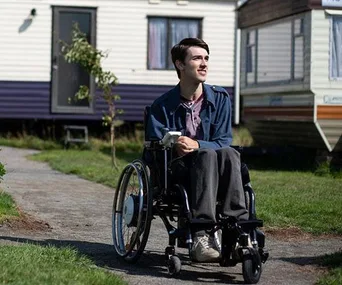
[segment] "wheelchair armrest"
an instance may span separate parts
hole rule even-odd
[[[145,141],[144,143],[144,147],[158,149],[167,148],[171,148],[173,144],[177,143],[176,142],[180,135],[181,137],[181,132],[175,131],[169,131],[165,133],[164,137],[160,140],[155,140]]]

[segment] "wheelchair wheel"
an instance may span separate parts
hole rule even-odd
[[[149,186],[149,178],[146,165],[140,160],[134,160],[133,162],[126,166],[121,175],[115,192],[112,213],[112,228],[113,242],[116,252],[128,262],[133,263],[137,261],[141,255],[146,245],[150,229],[152,216],[152,206],[153,198]]]
[[[175,276],[179,274],[181,270],[181,262],[179,257],[175,255],[171,256],[167,263],[168,269],[168,271],[171,276]]]
[[[253,253],[244,254],[242,260],[242,265],[243,277],[246,284],[257,284],[260,278],[262,269],[260,256],[257,250],[253,249]]]

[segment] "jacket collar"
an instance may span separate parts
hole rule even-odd
[[[180,105],[181,107],[180,88],[180,84],[177,84],[174,88],[170,90],[170,92],[168,96],[168,100],[171,112],[176,112],[176,111]],[[209,85],[203,83],[204,100],[211,104],[215,110],[215,103],[214,92]]]

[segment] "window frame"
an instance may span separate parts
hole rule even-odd
[[[305,65],[304,67],[305,47],[305,38],[304,34],[305,27],[304,29],[305,18],[303,17],[297,17],[292,19],[292,37],[291,66],[291,82],[296,81],[301,81],[304,79]],[[301,77],[296,78],[295,75],[295,61],[296,57],[295,50],[295,43],[296,39],[301,37],[302,39],[303,37],[303,55],[302,53],[303,61],[303,76]],[[296,34],[295,28],[295,24],[296,20],[300,20],[301,21],[300,26],[300,32]]]
[[[251,87],[268,86],[280,84],[293,84],[304,81],[305,73],[305,36],[306,38],[305,28],[306,18],[304,14],[300,16],[293,17],[288,21],[291,22],[291,61],[290,80],[282,80],[263,82],[258,82],[258,76],[257,78],[258,70],[258,55],[259,43],[258,32],[261,27],[269,26],[282,21],[273,21],[265,25],[263,25],[246,29],[245,36],[245,87]],[[247,66],[248,68],[247,56],[248,48],[254,45],[248,45],[247,40],[248,34],[253,31],[255,32],[255,59],[251,59],[255,66],[254,73],[254,83],[248,82]],[[295,78],[295,39],[303,36],[303,78]],[[295,33],[295,21],[299,19],[302,21],[300,33]]]
[[[172,21],[177,20],[181,20],[198,21],[199,38],[202,38],[203,18],[204,17],[192,17],[170,16],[164,16],[152,15],[148,15],[147,18],[147,28],[148,32],[147,37],[147,54],[146,69],[151,71],[156,70],[166,70],[166,71],[170,70],[174,70],[174,68],[173,64],[169,64],[170,62],[170,51],[172,47],[171,46],[171,25]],[[167,45],[166,57],[167,55],[166,62],[166,68],[150,68],[150,59],[149,54],[150,44],[149,40],[150,36],[150,31],[149,27],[150,19],[162,19],[167,20]]]
[[[246,52],[245,75],[245,79],[246,85],[252,85],[257,84],[257,58],[258,52],[257,54],[258,46],[258,29],[251,29],[247,31],[246,36],[246,48],[245,52]],[[251,61],[252,67],[252,71],[250,72],[248,72],[249,68],[248,67],[250,63],[247,60],[248,49],[250,48],[253,49],[253,46],[255,50],[254,55],[255,53],[255,58],[253,59],[252,57],[252,63]],[[252,44],[248,44],[247,42],[248,36],[251,32],[254,32],[254,43]],[[250,83],[248,81],[248,73],[251,73],[254,72],[254,81]],[[254,65],[254,69],[253,71],[253,67]],[[252,51],[251,54],[253,55]]]

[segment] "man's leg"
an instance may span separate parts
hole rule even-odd
[[[215,221],[218,180],[217,156],[215,151],[210,149],[199,149],[181,158],[179,161],[177,158],[173,167],[173,179],[181,178],[183,182],[182,184],[189,190],[190,202],[193,218],[201,219],[201,218]],[[196,229],[194,235],[194,243],[191,253],[193,260],[200,261],[200,262],[217,260],[219,256],[219,252],[215,246],[213,237],[209,236],[204,229],[198,228]]]
[[[189,176],[191,187],[191,205],[193,213],[193,217],[199,219],[201,218],[216,221],[216,203],[219,177],[218,176],[217,160],[217,156],[215,151],[211,149],[199,149],[192,159],[192,164],[190,168],[190,178]]]
[[[219,175],[219,182],[218,191],[219,197],[223,202],[222,214],[226,216],[233,217],[244,220],[248,220],[248,212],[246,209],[245,198],[242,181],[241,174],[241,169],[240,154],[234,149],[229,147],[217,150],[217,155]]]

